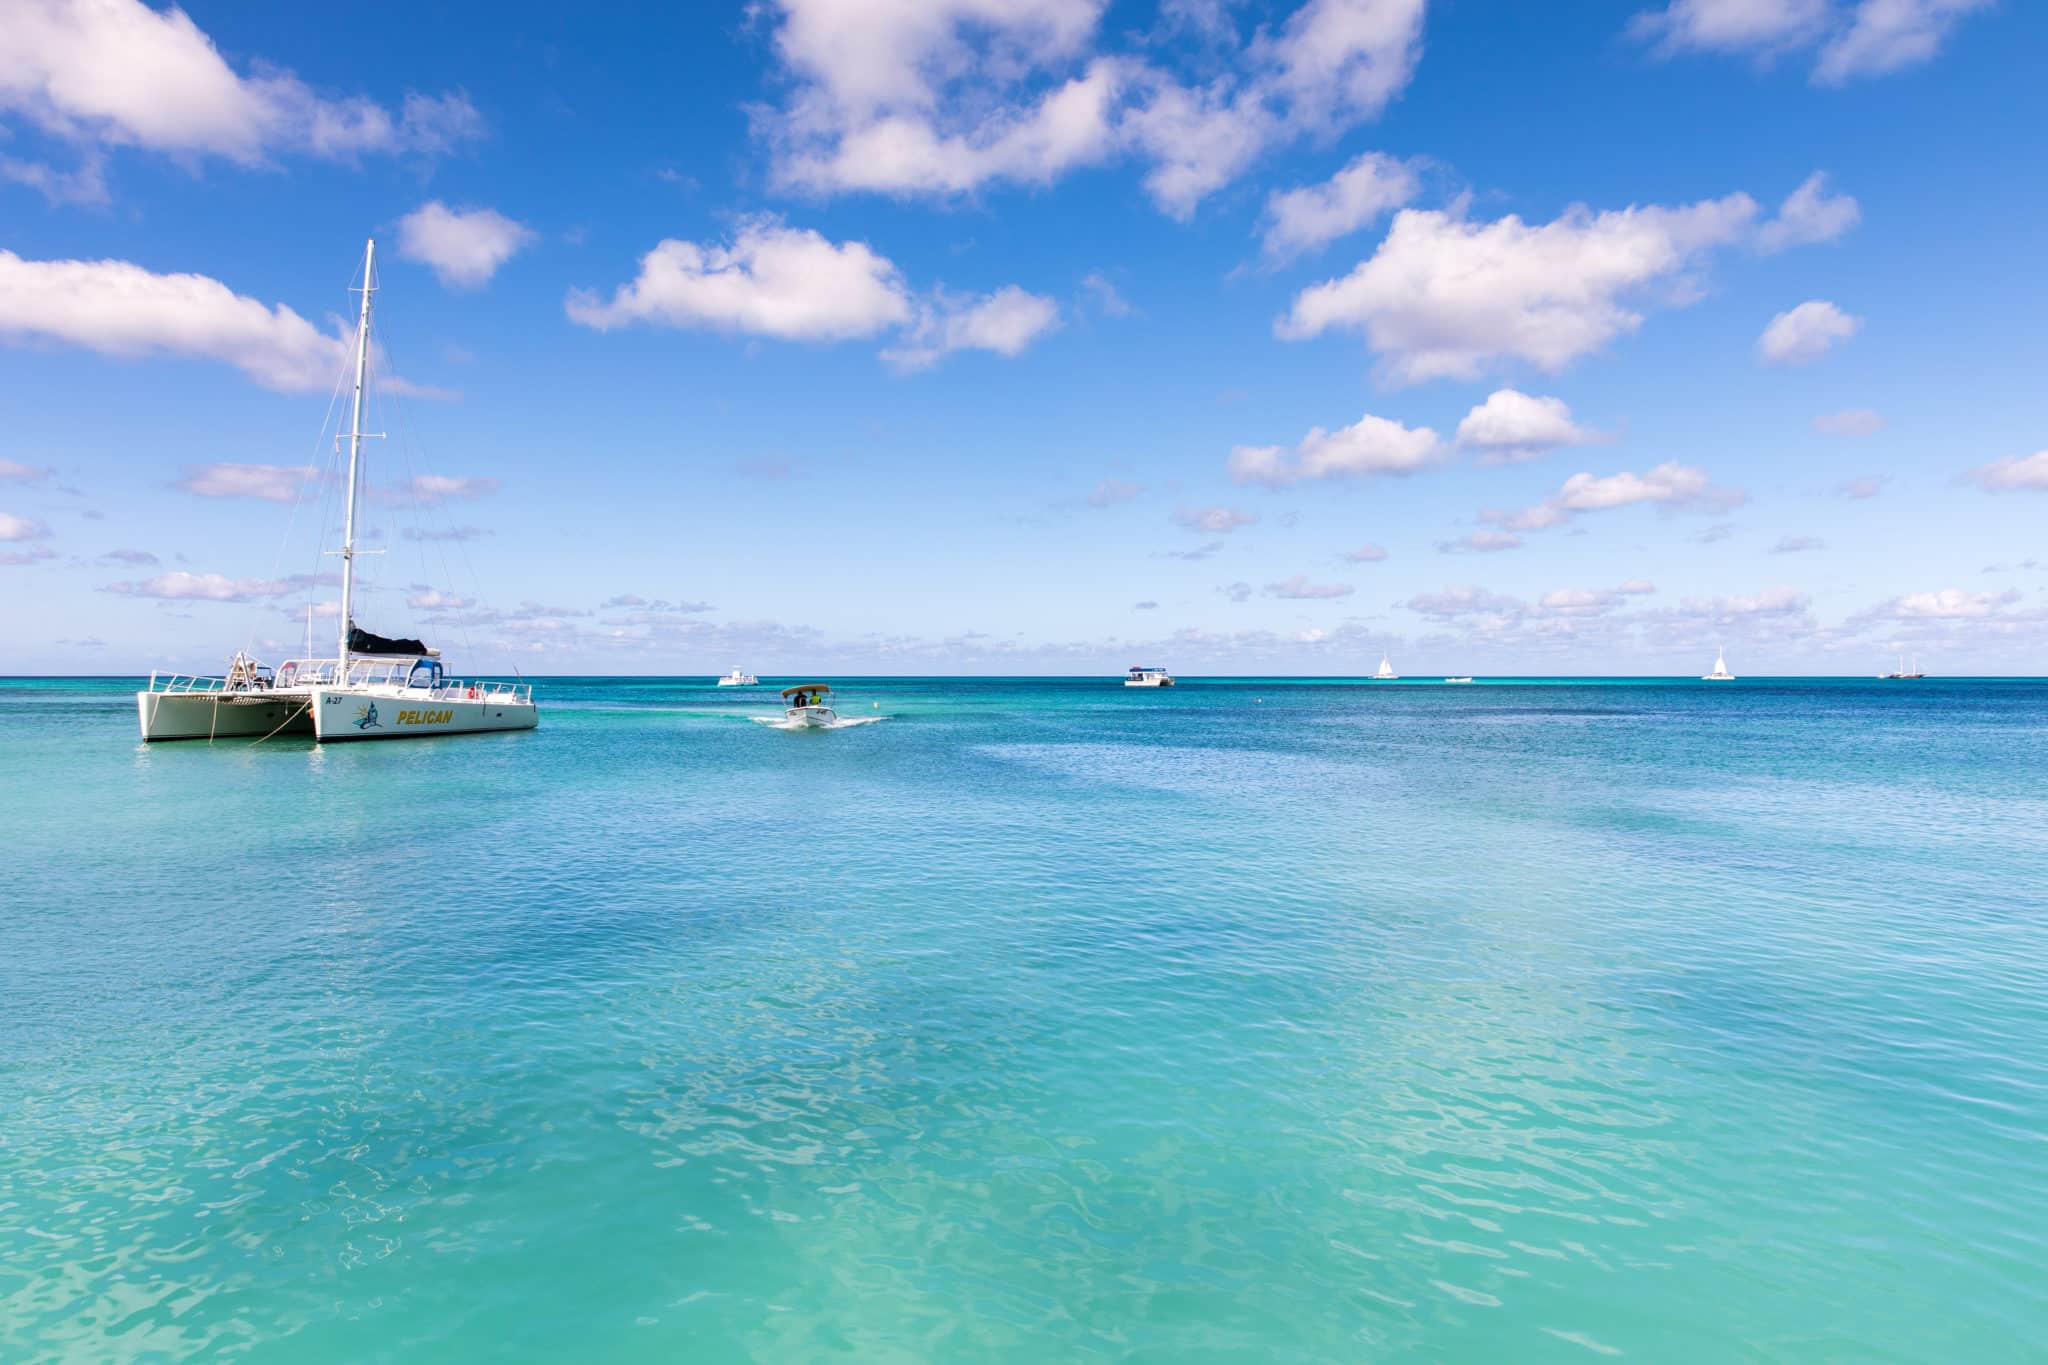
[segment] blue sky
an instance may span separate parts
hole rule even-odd
[[[1872,672],[1903,649],[1934,673],[2041,673],[2048,636],[2048,290],[2039,261],[2048,10],[2010,0],[1717,0],[1552,6],[1496,0],[786,1],[636,14],[516,7],[264,7],[15,0],[0,95],[0,673],[213,668],[237,646],[297,653],[307,607],[333,612],[333,442],[323,434],[364,238],[377,236],[385,387],[376,418],[361,625],[428,637],[464,672],[1097,672],[1157,661],[1182,672],[1357,673],[1388,650],[1405,673],[1699,673],[1722,643],[1738,673]]]

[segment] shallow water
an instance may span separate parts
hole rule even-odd
[[[669,679],[543,681],[543,728],[524,734],[316,748],[304,740],[139,746],[127,682],[0,681],[0,1359],[587,1359],[1692,1361],[2025,1361],[2048,1342],[2048,689],[2032,682],[1398,685],[1261,680],[1136,692],[1098,681],[847,681],[834,700],[860,728],[777,734],[773,693]]]

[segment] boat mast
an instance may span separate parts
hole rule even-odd
[[[353,565],[360,457],[364,437],[363,420],[369,332],[373,294],[374,238],[366,244],[353,397],[344,535],[338,652],[338,682],[345,684],[348,678],[349,638],[352,626]]]

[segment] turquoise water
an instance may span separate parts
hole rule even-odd
[[[317,748],[302,740],[140,747],[123,681],[0,682],[0,1359],[372,1360],[1911,1361],[2039,1360],[2048,1340],[2048,683],[2012,682],[1397,686],[1257,681],[1140,693],[1097,681],[850,681],[839,708],[886,722],[832,733],[786,733],[745,722],[767,700],[696,680],[544,681],[542,729],[529,734]]]

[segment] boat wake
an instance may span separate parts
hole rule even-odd
[[[809,729],[836,730],[873,724],[890,718],[882,715],[861,717],[843,717],[822,725],[812,725],[800,720],[789,720],[781,717],[761,716],[749,717],[754,723],[786,731],[797,731]]]

